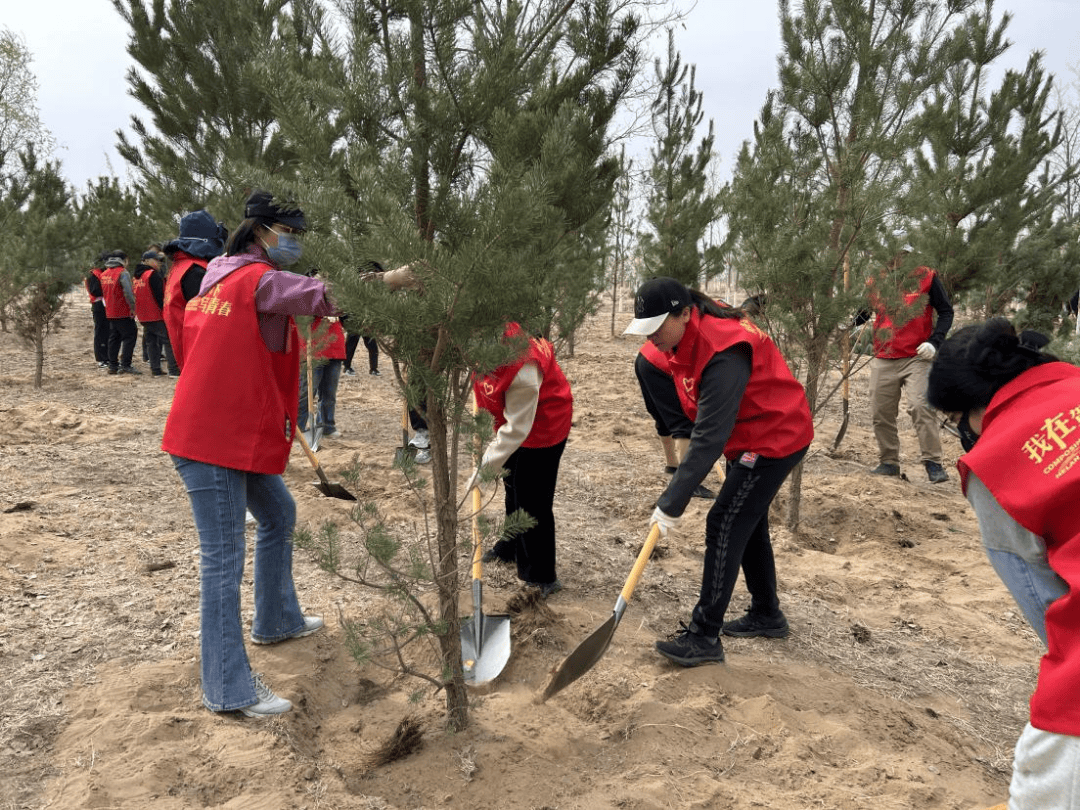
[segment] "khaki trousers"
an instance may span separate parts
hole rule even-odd
[[[874,358],[871,364],[871,414],[874,433],[879,449],[880,463],[900,465],[900,445],[897,423],[901,393],[905,396],[908,414],[912,420],[919,442],[922,462],[933,461],[941,464],[942,456],[939,422],[935,412],[926,401],[927,384],[931,362],[917,357],[890,359]]]

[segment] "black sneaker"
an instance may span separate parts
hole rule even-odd
[[[789,633],[789,625],[782,612],[774,617],[765,617],[748,611],[743,617],[723,624],[723,634],[734,637],[753,637],[786,638]]]
[[[665,474],[670,475],[674,475],[677,470],[677,466],[666,465],[664,469]]]
[[[138,375],[142,375],[142,372],[138,369],[132,366],[121,366],[118,371],[118,373],[125,374]]]
[[[875,475],[897,477],[900,475],[900,468],[898,464],[880,463],[877,467],[871,470],[870,474]]]
[[[111,375],[114,375],[119,373],[119,368],[110,366],[108,367],[107,368],[107,373]]]
[[[949,477],[939,462],[927,461],[924,465],[927,472],[929,481],[934,484],[945,482],[949,480]]]
[[[377,370],[379,369],[372,369],[368,372],[370,376],[381,376],[381,373]]]
[[[676,633],[667,641],[659,641],[654,645],[657,652],[666,658],[684,667],[696,666],[707,663],[724,662],[724,653],[722,644],[719,638],[709,638],[697,632],[696,624],[688,626],[680,623],[682,629]]]
[[[484,564],[494,563],[511,564],[515,562],[516,556],[514,553],[513,545],[501,540],[495,543],[492,547],[484,553],[481,559]]]
[[[703,485],[699,485],[692,493],[692,497],[707,499],[715,499],[717,494]]]

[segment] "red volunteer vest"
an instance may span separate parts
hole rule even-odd
[[[911,319],[897,327],[886,311],[880,297],[873,293],[871,297],[877,311],[874,327],[874,348],[876,358],[893,359],[914,357],[918,346],[929,338],[933,330],[933,308],[929,302],[929,291],[936,272],[925,266],[915,268],[913,274],[919,281],[917,291],[903,295],[904,313],[917,312]],[[923,301],[922,306],[917,305],[921,297]]]
[[[1039,730],[1080,737],[1080,702],[1075,698],[1080,684],[1080,480],[1080,369],[1068,363],[1056,362],[1032,368],[1000,389],[989,404],[983,420],[983,431],[974,448],[959,460],[958,467],[965,492],[969,470],[978,476],[1006,512],[1027,529],[1045,540],[1049,565],[1068,584],[1069,592],[1051,604],[1045,615],[1048,649],[1041,661],[1037,685],[1030,703],[1030,723]]]
[[[654,367],[670,376],[671,372],[670,362],[667,355],[659,350],[650,340],[646,340],[642,345],[639,352],[644,358],[648,362]]]
[[[178,367],[182,370],[184,359],[183,331],[185,307],[187,302],[183,295],[181,285],[184,276],[192,265],[196,265],[205,268],[207,263],[181,251],[173,253],[174,257],[165,285],[163,317],[165,323],[174,357]]]
[[[119,280],[121,275],[126,269],[122,267],[105,268],[100,275],[107,318],[111,319],[132,318],[132,313]]]
[[[813,439],[813,425],[804,389],[791,373],[778,349],[768,336],[748,318],[737,319],[703,316],[697,308],[693,308],[684,335],[673,354],[668,354],[673,378],[684,411],[691,420],[696,420],[700,379],[705,367],[715,355],[740,343],[750,344],[752,354],[751,375],[741,401],[734,428],[724,451],[725,457],[733,461],[745,452],[753,452],[769,458],[781,458],[807,447]]]
[[[537,364],[542,376],[536,413],[532,429],[521,446],[532,448],[543,448],[557,445],[568,437],[572,420],[573,400],[570,386],[555,358],[553,345],[548,341],[540,338],[530,338],[528,351],[516,361],[499,367],[490,375],[474,382],[474,392],[478,406],[492,414],[496,431],[507,422],[504,415],[506,390],[525,362],[531,361]],[[510,323],[503,336],[510,339],[522,333],[519,324]]]
[[[299,390],[299,343],[292,323],[285,353],[271,353],[261,337],[255,305],[255,291],[263,274],[277,271],[265,263],[252,263],[232,272],[204,294],[196,297],[187,303],[184,325],[186,364],[177,384],[162,443],[162,449],[173,455],[224,467],[262,474],[281,474],[287,465],[295,428]]]
[[[135,318],[141,323],[153,322],[163,320],[162,308],[158,306],[149,285],[150,278],[157,270],[147,270],[132,281],[136,304]]]
[[[313,319],[311,327],[312,333],[316,335],[313,347],[313,354],[315,358],[331,360],[337,359],[344,360],[346,356],[346,340],[344,330],[339,321],[329,323],[327,329],[319,334],[324,318],[320,316]],[[306,342],[301,338],[301,349],[306,352]]]
[[[102,300],[102,296],[97,296],[91,293],[87,287],[87,292],[91,303],[95,303]],[[101,280],[101,275],[103,271],[103,268],[95,268],[97,267],[91,269],[91,273],[97,278],[100,283]],[[84,279],[84,287],[86,287],[86,282]]]

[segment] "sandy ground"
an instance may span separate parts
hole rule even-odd
[[[32,388],[31,353],[0,333],[0,808],[394,808],[518,808],[536,810],[693,808],[974,809],[1005,800],[1014,742],[1025,720],[1040,647],[981,553],[974,518],[955,481],[935,487],[925,481],[910,427],[903,431],[907,481],[867,476],[877,457],[867,418],[865,378],[854,386],[851,425],[838,454],[830,450],[839,425],[835,404],[820,418],[805,472],[800,530],[785,530],[786,486],[774,507],[773,522],[781,598],[793,630],[788,640],[726,640],[727,663],[686,670],[668,664],[651,647],[688,617],[699,583],[706,502],[695,499],[676,536],[662,542],[644,575],[607,654],[589,673],[544,704],[535,701],[553,666],[608,617],[644,537],[652,501],[664,486],[660,449],[632,376],[635,342],[609,336],[609,312],[590,323],[564,366],[576,394],[575,424],[563,462],[556,509],[563,593],[512,615],[513,656],[496,682],[471,692],[471,726],[459,734],[443,732],[443,699],[420,681],[352,660],[344,645],[338,615],[362,619],[376,597],[328,575],[300,553],[294,571],[303,606],[328,618],[325,632],[272,647],[249,647],[253,663],[296,709],[270,722],[214,715],[200,707],[198,683],[198,545],[186,496],[158,442],[174,386],[171,378],[108,377],[91,360],[89,305],[75,297],[66,328],[49,340],[45,386]],[[403,531],[418,523],[418,508],[391,462],[401,434],[392,380],[364,375],[342,379],[338,410],[343,439],[325,442],[319,456],[333,479],[355,456],[364,470],[357,495],[376,502]],[[296,448],[286,474],[304,526],[348,522],[348,505],[320,496],[305,456]],[[375,769],[364,764],[406,716],[423,727],[423,745],[415,754]],[[501,614],[520,588],[506,567],[487,567],[486,612]],[[731,609],[736,616],[748,602],[741,582]],[[960,445],[944,434],[949,469]]]

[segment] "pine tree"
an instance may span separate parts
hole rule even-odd
[[[113,0],[113,5],[131,30],[127,51],[137,65],[127,73],[131,95],[148,111],[148,120],[132,115],[133,142],[123,130],[117,132],[119,153],[134,168],[151,213],[160,221],[174,222],[185,212],[203,207],[236,211],[258,172],[264,176],[289,175],[296,158],[295,142],[279,125],[272,97],[281,91],[272,81],[275,66],[285,63],[295,72],[314,59],[317,48],[296,8],[307,11],[311,5],[284,0]]]
[[[818,409],[820,388],[838,330],[866,302],[861,298],[868,274],[877,274],[899,247],[891,232],[903,222],[895,207],[908,177],[912,151],[918,145],[917,115],[919,101],[943,80],[945,68],[957,58],[952,32],[974,0],[915,0],[893,5],[864,0],[807,0],[795,14],[788,1],[780,0],[783,51],[779,70],[780,88],[767,97],[753,143],[740,153],[734,177],[724,193],[730,228],[728,246],[744,260],[743,276],[749,287],[769,292],[770,332],[777,336],[803,381],[812,411]],[[801,466],[793,475],[789,524],[798,523]]]
[[[915,172],[902,206],[914,224],[912,228],[923,261],[936,269],[960,302],[970,303],[984,317],[1001,314],[1022,303],[1018,322],[1049,330],[1078,282],[1076,213],[1069,215],[1066,194],[1077,175],[1075,160],[1056,163],[1050,157],[1063,143],[1062,111],[1050,108],[1052,77],[1044,72],[1038,52],[1031,55],[1023,71],[1008,70],[998,88],[988,93],[990,67],[1010,46],[1004,34],[1011,17],[1008,13],[995,23],[990,2],[973,14],[957,33],[955,55],[946,79],[927,102],[918,123],[923,134],[922,148],[913,152]]]
[[[26,197],[11,219],[12,229],[4,234],[2,251],[3,275],[13,280],[16,293],[7,303],[7,314],[16,335],[35,352],[34,386],[42,387],[45,358],[45,337],[60,325],[65,303],[65,295],[82,276],[77,260],[80,236],[76,228],[70,190],[61,176],[59,162],[38,163],[32,149],[22,155],[22,175],[26,180]]]
[[[717,217],[718,199],[706,189],[714,139],[713,122],[709,120],[708,131],[694,150],[693,142],[703,118],[701,92],[695,89],[696,67],[682,64],[681,57],[675,48],[673,31],[669,27],[666,62],[655,61],[658,90],[651,111],[655,145],[650,151],[652,162],[647,175],[648,197],[645,218],[652,230],[642,234],[642,253],[648,276],[670,276],[693,288],[698,287],[703,274],[710,275],[711,268],[703,267],[702,240],[710,224]]]
[[[606,128],[634,74],[636,19],[616,13],[606,0],[575,4],[550,0],[526,7],[503,3],[403,0],[390,9],[382,2],[350,2],[346,28],[351,32],[345,89],[360,96],[344,113],[351,137],[336,160],[344,169],[344,183],[316,171],[311,150],[300,163],[298,187],[319,220],[336,222],[337,234],[316,248],[349,315],[383,340],[391,356],[407,369],[406,397],[425,411],[432,447],[431,481],[442,660],[446,673],[447,724],[458,729],[468,721],[458,634],[459,574],[457,472],[461,437],[476,429],[466,412],[472,372],[488,373],[522,348],[499,341],[507,321],[519,321],[528,331],[568,335],[581,321],[602,284],[603,235],[618,162],[607,156]],[[376,258],[390,267],[409,263],[422,281],[422,291],[401,294],[358,280],[355,270],[363,258]],[[294,104],[282,126],[299,130],[316,123],[302,105]]]

